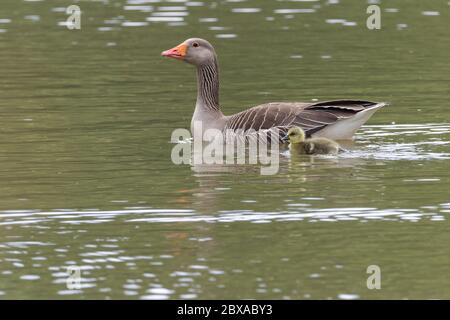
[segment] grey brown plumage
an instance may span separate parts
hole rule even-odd
[[[377,105],[375,102],[354,100],[336,100],[330,101],[313,103],[287,102],[273,102],[257,106],[228,117],[228,121],[226,122],[225,129],[242,129],[247,130],[251,129],[255,130],[268,129],[275,127],[279,129],[282,133],[286,133],[289,128],[295,126],[301,127],[305,132],[308,137],[329,125],[341,120],[351,118],[357,113]]]
[[[213,47],[208,41],[197,38],[191,38],[174,48],[163,52],[162,55],[185,61],[197,67],[197,79],[198,83],[197,102],[191,124],[191,130],[194,130],[194,126],[197,121],[202,122],[202,130],[212,129],[240,131],[257,130],[269,130],[277,128],[281,131],[280,135],[285,134],[290,127],[296,126],[300,127],[305,131],[307,136],[321,136],[333,139],[350,139],[357,129],[368,120],[374,112],[387,104],[360,100],[339,100],[309,103],[301,102],[272,102],[254,107],[230,116],[224,116],[220,109],[219,98],[219,71],[216,54]]]

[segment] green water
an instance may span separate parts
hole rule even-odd
[[[33,1],[1,0],[0,11],[0,298],[148,299],[222,299],[226,298],[295,299],[359,298],[363,299],[450,298],[449,261],[450,165],[450,79],[449,4],[445,1],[382,1],[382,30],[367,30],[365,1],[224,1],[180,2],[118,0],[77,2],[82,10],[81,30],[70,30],[57,23],[66,21],[65,9],[72,1]],[[177,166],[172,163],[170,136],[175,128],[189,128],[196,97],[195,71],[189,65],[160,57],[160,52],[196,35],[210,40],[218,52],[221,69],[221,102],[225,115],[268,101],[304,101],[349,98],[391,102],[390,106],[376,113],[358,133],[350,152],[336,157],[292,159],[286,151],[282,153],[279,173],[269,176],[259,175],[259,166]],[[376,264],[381,270],[381,290],[366,288],[367,266]],[[81,266],[81,289],[68,289],[66,283],[68,266]],[[308,13],[291,13],[279,9],[314,9]],[[146,21],[146,17],[164,17],[171,16],[171,21]],[[235,8],[254,8],[244,14]],[[346,19],[344,25],[329,19]]]

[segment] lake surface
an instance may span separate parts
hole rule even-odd
[[[387,299],[450,298],[449,255],[450,229],[450,80],[449,3],[445,1],[398,1],[381,4],[382,30],[367,30],[366,1],[175,1],[141,0],[79,1],[82,12],[81,30],[67,30],[65,9],[72,1],[32,1],[2,0],[0,16],[0,298],[5,299],[227,299]],[[171,160],[170,133],[177,128],[189,128],[196,97],[195,71],[189,65],[160,57],[160,52],[194,36],[210,39],[218,52],[221,69],[221,103],[224,113],[231,114],[257,104],[272,101],[305,101],[349,98],[391,102],[389,106],[376,113],[359,132],[349,151],[336,157],[294,158],[282,151],[279,173],[263,177],[255,165],[204,166],[174,165]],[[369,265],[379,265],[381,272],[381,290],[369,290],[366,285]],[[68,266],[81,268],[81,288],[67,288]]]

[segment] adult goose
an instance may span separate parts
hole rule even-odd
[[[286,134],[289,128],[297,126],[303,129],[308,136],[324,137],[335,140],[344,140],[351,139],[358,128],[366,122],[374,112],[387,104],[383,102],[374,102],[358,100],[338,100],[312,103],[304,102],[273,102],[259,105],[233,115],[225,116],[221,111],[219,103],[219,72],[217,58],[214,48],[208,41],[198,38],[190,38],[173,48],[162,52],[162,56],[178,59],[194,65],[197,69],[197,100],[191,123],[191,130],[194,130],[193,125],[199,120],[202,124],[202,130],[215,129],[224,131],[228,129],[235,131],[243,130],[248,131],[252,129],[257,131],[268,130],[275,128],[280,129],[280,137]]]

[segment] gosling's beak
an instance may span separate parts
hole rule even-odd
[[[167,57],[183,60],[186,55],[187,49],[187,45],[183,43],[173,48],[162,52],[161,55]]]
[[[281,137],[281,142],[285,143],[289,142],[289,137],[287,134]]]

